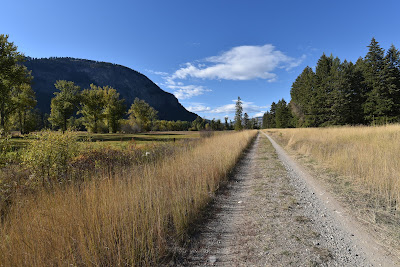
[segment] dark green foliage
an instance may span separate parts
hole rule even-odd
[[[215,120],[215,118],[213,118],[209,123],[209,128],[210,126],[211,130],[216,131],[221,131],[225,129],[223,128],[225,128],[220,119]]]
[[[339,58],[323,54],[317,63],[315,74],[311,68],[306,67],[292,85],[290,108],[293,115],[292,124],[296,127],[313,127],[335,125],[378,124],[400,121],[400,52],[392,45],[386,54],[373,37],[369,46],[369,51],[364,59],[360,57],[355,64],[345,61],[341,62]],[[268,118],[273,115],[266,113],[264,120],[265,128]]]
[[[284,99],[280,99],[276,105],[275,123],[276,128],[287,128],[291,126],[291,113],[289,107]]]
[[[235,124],[234,129],[238,131],[243,129],[242,120],[243,120],[242,115],[243,111],[242,102],[240,97],[239,96],[237,102],[236,100],[235,111]]]
[[[271,104],[270,111],[267,111],[263,116],[262,128],[284,128],[293,127],[294,121],[294,120],[293,116],[291,112],[290,106],[283,98],[276,103],[274,102]]]
[[[311,68],[307,66],[292,85],[291,94],[292,99],[290,103],[291,109],[295,119],[295,127],[313,126],[315,120],[315,116],[314,111],[311,100],[314,99],[315,74]]]
[[[245,129],[249,129],[251,128],[250,121],[249,117],[247,113],[244,113],[243,120],[243,124]]]
[[[225,121],[224,124],[224,130],[231,130],[230,123],[228,121],[228,117],[225,117],[224,120]]]
[[[368,89],[367,98],[364,104],[364,112],[366,121],[370,123],[385,123],[394,119],[390,116],[394,107],[394,100],[391,95],[389,77],[385,62],[384,51],[379,45],[374,38],[373,38],[369,46],[369,51],[364,60],[364,80]]]

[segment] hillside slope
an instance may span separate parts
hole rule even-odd
[[[91,83],[100,86],[109,85],[116,89],[125,100],[128,108],[131,105],[136,97],[144,100],[157,110],[159,119],[168,120],[176,120],[193,121],[198,115],[188,111],[181,105],[173,94],[164,91],[144,75],[132,69],[123,66],[110,63],[100,62],[90,60],[70,58],[48,58],[34,59],[28,58],[24,64],[31,71],[34,78],[32,86],[35,91],[38,102],[37,107],[43,112],[50,113],[50,102],[55,90],[54,83],[58,80],[68,80],[73,81],[83,89],[88,88]]]

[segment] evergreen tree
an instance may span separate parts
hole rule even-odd
[[[276,114],[277,104],[274,102],[272,102],[269,113],[269,127],[267,128],[276,128]]]
[[[252,118],[250,121],[250,129],[259,129],[258,122],[256,118]]]
[[[312,107],[314,97],[315,85],[315,74],[311,68],[307,66],[303,71],[296,79],[292,86],[291,91],[291,100],[290,104],[291,110],[294,116],[295,126],[300,127],[315,126],[314,119],[316,115],[311,112],[315,110]]]
[[[385,123],[391,120],[391,112],[395,104],[393,99],[390,93],[387,68],[385,66],[384,50],[381,48],[376,40],[373,37],[369,46],[369,50],[364,60],[364,79],[368,89],[366,102],[364,104],[364,112],[366,121],[372,123]]]
[[[72,81],[58,80],[55,84],[56,89],[60,92],[54,92],[55,97],[52,98],[51,103],[51,113],[49,119],[54,128],[56,126],[60,127],[63,132],[67,130],[68,123],[68,119],[72,116],[77,108],[80,98],[80,87],[76,85]]]
[[[242,120],[242,115],[243,111],[242,102],[240,97],[239,96],[237,102],[236,100],[235,111],[235,124],[234,128],[237,132],[238,131],[243,129]]]
[[[290,125],[290,121],[291,119],[289,107],[284,99],[280,99],[276,105],[275,124],[277,129],[278,128],[288,128]]]
[[[243,120],[244,127],[245,129],[249,129],[251,128],[250,124],[250,120],[248,114],[246,113],[244,113]]]
[[[333,56],[327,57],[324,53],[317,63],[315,75],[315,92],[314,96],[311,100],[312,109],[311,110],[312,116],[313,126],[329,125],[332,118],[331,108],[334,101],[332,94],[333,89],[332,84],[331,70],[333,63]]]
[[[270,112],[266,112],[263,114],[262,121],[262,128],[265,129],[269,127],[267,127],[267,123],[268,113]]]
[[[221,129],[222,131],[224,127],[223,126],[220,119],[217,119],[215,123],[215,130],[221,131]]]
[[[394,120],[398,121],[400,117],[400,52],[396,49],[394,45],[391,45],[384,59],[385,63],[384,72],[386,76],[386,81],[390,96],[393,101],[393,107],[391,111],[389,116]]]
[[[224,123],[224,129],[226,130],[230,130],[230,126],[228,122],[228,117],[224,117],[225,122]]]

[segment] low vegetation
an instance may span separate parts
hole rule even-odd
[[[308,155],[320,163],[324,163],[332,169],[341,174],[351,177],[355,183],[368,190],[373,195],[386,201],[385,206],[389,209],[399,210],[400,206],[400,165],[399,161],[400,141],[400,125],[387,125],[389,126],[371,127],[348,127],[326,128],[281,129],[268,130],[268,132],[284,146],[301,154]]]
[[[179,142],[179,153],[160,152],[156,160],[143,161],[136,164],[122,164],[111,170],[91,173],[94,177],[77,182],[66,183],[62,186],[43,187],[33,194],[17,195],[0,227],[0,266],[11,266],[95,265],[100,266],[123,265],[150,265],[161,262],[170,254],[169,247],[184,241],[192,223],[201,217],[201,213],[234,166],[242,153],[256,134],[254,130],[208,136],[195,142]],[[86,155],[81,153],[77,162],[94,162]],[[117,155],[110,155],[107,159],[116,160],[122,157]],[[146,157],[151,156],[152,152],[140,155]],[[175,147],[174,142],[169,142],[170,146]]]
[[[171,132],[140,134],[91,134],[79,132],[59,132],[44,131],[33,134],[29,134],[24,137],[19,136],[0,138],[0,220],[4,219],[9,207],[15,200],[17,196],[35,192],[44,188],[50,189],[56,186],[64,186],[72,183],[77,184],[98,177],[98,174],[114,172],[118,168],[152,162],[164,157],[177,153],[186,146],[195,144],[200,136],[198,132]]]

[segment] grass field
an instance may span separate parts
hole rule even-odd
[[[168,132],[154,132],[133,134],[113,133],[99,133],[77,132],[78,140],[82,142],[86,146],[97,147],[101,148],[102,147],[108,146],[116,148],[126,148],[130,144],[134,143],[141,146],[147,144],[158,142],[172,142],[184,139],[191,139],[200,137],[200,133],[196,131],[172,131]],[[35,139],[35,132],[30,134],[24,137],[14,134],[10,140],[10,143],[14,149],[14,150],[18,150],[27,146],[31,141]]]
[[[333,170],[339,173],[350,177],[357,184],[379,198],[383,198],[386,202],[385,206],[389,209],[400,209],[400,125],[387,125],[389,126],[371,127],[353,127],[319,128],[283,129],[275,129],[267,130],[272,136],[284,146],[301,154],[309,156],[318,162],[326,165]]]
[[[66,265],[81,266],[85,265],[106,266],[122,265],[127,266],[150,266],[160,262],[171,253],[170,248],[185,240],[192,223],[202,217],[202,212],[236,163],[244,149],[248,146],[257,131],[244,131],[240,132],[219,134],[180,148],[179,152],[146,164],[121,167],[111,172],[101,173],[99,178],[87,180],[83,183],[75,184],[43,190],[36,193],[22,196],[13,204],[6,219],[0,226],[0,266],[43,266]],[[164,138],[171,138],[169,134],[157,136]],[[142,137],[155,138],[150,134]],[[102,135],[103,140],[109,135]]]

